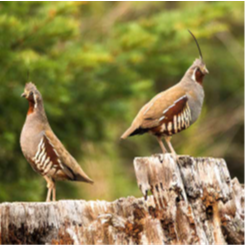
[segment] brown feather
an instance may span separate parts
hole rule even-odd
[[[152,100],[143,106],[135,118],[132,124],[125,132],[121,137],[123,139],[127,138],[128,136],[132,136],[137,134],[141,134],[145,132],[150,131],[153,129],[158,129],[156,128],[162,125],[160,118],[164,116],[164,111],[173,105],[175,101],[184,96],[185,96],[185,91],[178,84],[169,89],[156,95]],[[170,108],[168,112],[166,112],[166,118],[173,118],[175,112],[180,111],[180,109],[184,104],[186,102],[187,98],[183,101],[179,102],[175,108]]]
[[[69,153],[65,148],[63,145],[52,131],[51,129],[47,129],[45,132],[46,136],[50,139],[51,143],[54,145],[57,152],[61,161],[63,168],[62,170],[65,172],[70,179],[71,180],[81,181],[91,183],[93,183],[93,179],[92,181],[85,173],[77,162]],[[71,172],[73,177],[72,179],[71,177]]]

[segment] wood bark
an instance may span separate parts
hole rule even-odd
[[[41,202],[36,203],[26,202],[4,203],[0,204],[0,244],[244,244],[244,188],[235,177],[232,181],[224,159],[204,158],[195,158],[187,156],[178,157],[177,163],[170,154],[147,157],[134,158],[134,166],[138,185],[143,194],[142,198],[127,197],[119,199],[113,202],[100,201],[64,200],[49,203]],[[153,193],[148,197],[147,192]]]

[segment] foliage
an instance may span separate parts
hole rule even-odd
[[[206,99],[201,119],[188,130],[173,138],[173,144],[179,154],[219,156],[226,158],[232,174],[242,178],[243,162],[243,36],[244,2],[27,2],[23,3],[11,2],[0,2],[0,81],[1,85],[0,96],[0,201],[29,200],[43,200],[46,192],[45,183],[42,178],[33,172],[22,155],[19,144],[19,138],[27,109],[27,102],[19,97],[26,82],[30,80],[36,84],[43,96],[48,117],[54,131],[68,149],[79,161],[84,169],[96,182],[93,186],[77,183],[61,182],[58,188],[58,198],[114,199],[121,196],[140,195],[136,186],[132,162],[134,156],[147,155],[161,151],[156,140],[148,135],[136,137],[122,142],[119,141],[120,136],[130,124],[140,107],[158,92],[166,89],[177,82],[198,55],[195,44],[186,29],[191,29],[198,39],[210,74],[205,80]]]

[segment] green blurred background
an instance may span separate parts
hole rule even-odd
[[[204,83],[206,97],[201,117],[191,128],[173,137],[173,144],[178,154],[188,154],[194,156],[204,156],[221,157],[226,159],[232,177],[237,177],[243,183],[244,157],[244,127],[243,123],[244,111],[243,103],[244,97],[244,2],[20,2],[0,2],[0,9],[0,201],[43,201],[46,196],[46,183],[42,177],[34,172],[22,155],[19,143],[20,134],[25,118],[28,106],[28,102],[20,97],[26,82],[31,81],[35,83],[43,96],[47,115],[54,132],[95,182],[92,186],[84,183],[58,182],[57,189],[57,199],[100,199],[111,200],[128,195],[141,196],[137,186],[133,166],[133,158],[137,156],[148,156],[161,150],[155,138],[149,135],[137,136],[123,141],[119,140],[120,136],[129,126],[140,108],[157,93],[166,89],[178,82],[198,55],[197,47],[187,29],[191,30],[196,36],[200,44],[210,75],[206,76]]]

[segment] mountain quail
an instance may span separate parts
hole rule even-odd
[[[62,144],[53,132],[46,116],[43,103],[42,96],[33,83],[27,83],[24,92],[21,96],[26,98],[29,103],[29,109],[27,113],[26,120],[21,133],[20,143],[23,154],[34,170],[42,175],[47,182],[48,192],[46,201],[50,201],[51,194],[54,202],[56,198],[55,180],[62,180],[81,181],[89,183],[94,183],[85,173],[74,158],[69,153]]]
[[[142,107],[129,128],[125,132],[121,137],[123,139],[128,138],[126,137],[148,132],[156,136],[163,153],[167,152],[161,139],[164,138],[168,146],[175,158],[177,157],[175,152],[170,142],[171,136],[187,128],[195,122],[200,115],[204,98],[203,79],[206,74],[208,74],[208,71],[204,62],[200,48],[194,35],[189,31],[196,43],[200,55],[200,59],[196,59],[189,69],[187,71],[179,83],[165,91],[162,92],[155,96],[152,100]]]

